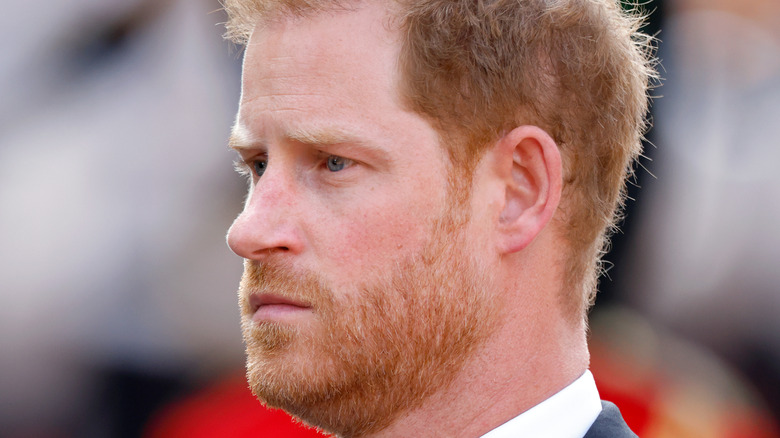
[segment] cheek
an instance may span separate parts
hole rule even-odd
[[[327,237],[328,242],[326,252],[319,255],[320,261],[331,264],[340,271],[345,280],[355,281],[357,276],[365,276],[377,271],[384,272],[391,268],[392,264],[405,256],[419,251],[430,233],[430,225],[441,203],[432,196],[394,196],[382,197],[375,193],[355,208],[344,209],[331,216],[329,221],[325,222],[318,234]]]

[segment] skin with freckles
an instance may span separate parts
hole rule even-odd
[[[451,163],[436,131],[423,117],[404,108],[397,93],[399,38],[382,6],[371,2],[353,10],[259,22],[246,49],[241,104],[231,141],[251,182],[245,207],[229,231],[228,244],[246,263],[239,293],[250,384],[261,401],[288,411],[309,423],[342,436],[479,436],[553,394],[580,376],[588,364],[583,325],[572,324],[559,304],[561,280],[560,234],[551,221],[561,196],[561,162],[555,142],[542,129],[523,125],[508,132],[474,164],[474,174],[465,179]]]

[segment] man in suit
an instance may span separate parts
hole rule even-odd
[[[385,437],[632,436],[613,405],[602,405],[588,367],[586,313],[595,292],[599,258],[621,202],[625,177],[640,149],[649,76],[647,39],[635,33],[637,22],[610,0],[343,0],[227,0],[228,36],[246,46],[240,107],[230,142],[251,185],[244,209],[231,227],[227,243],[246,262],[239,293],[250,386],[258,398],[330,433],[346,437]]]

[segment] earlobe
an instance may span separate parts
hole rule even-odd
[[[497,168],[504,192],[504,201],[497,225],[499,250],[503,253],[517,252],[528,246],[550,221],[559,203],[562,186],[560,154],[556,143],[543,129],[533,126],[522,126],[514,129],[502,137],[496,145]]]

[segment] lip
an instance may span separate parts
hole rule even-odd
[[[305,303],[280,296],[271,294],[254,294],[249,297],[249,302],[253,321],[258,323],[267,321],[280,322],[292,322],[291,320],[311,311],[311,306]]]

